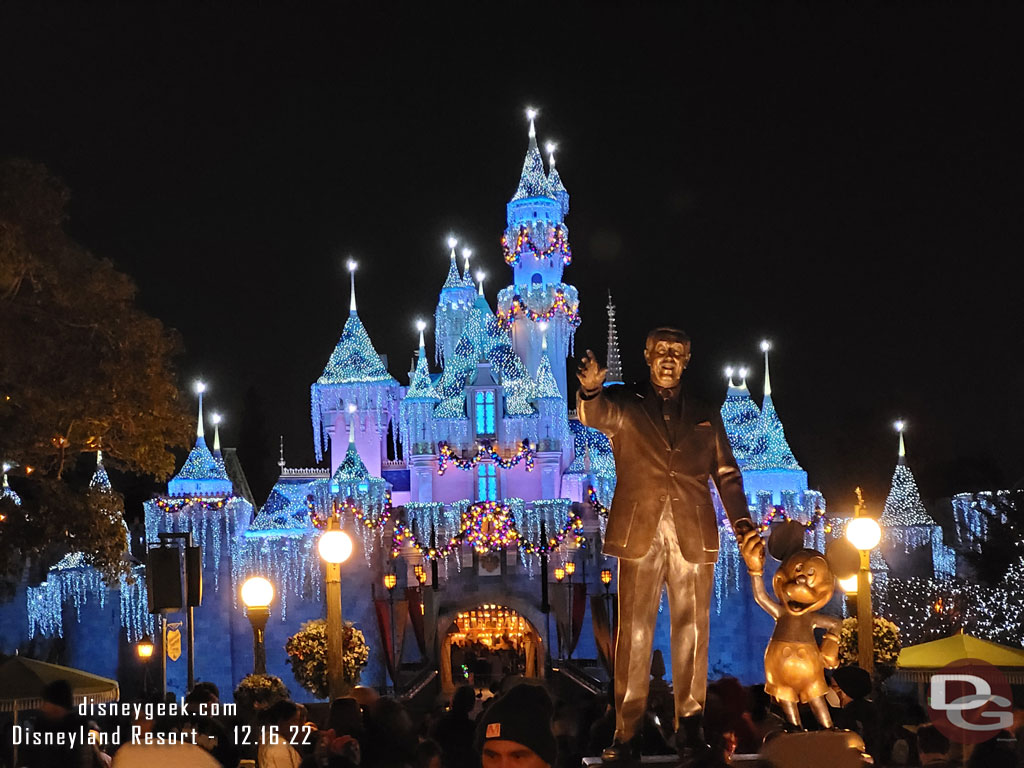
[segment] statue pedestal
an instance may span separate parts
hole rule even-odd
[[[864,754],[865,745],[860,736],[852,731],[837,730],[782,734],[772,739],[762,748],[761,756],[776,768],[819,768],[826,765],[830,768],[857,768],[873,764],[870,758]]]

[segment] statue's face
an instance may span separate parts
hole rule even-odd
[[[784,610],[791,615],[800,615],[820,610],[831,599],[834,588],[834,578],[829,565],[820,553],[804,550],[789,556],[781,564],[773,580],[774,590]]]
[[[645,359],[650,368],[650,378],[655,385],[665,388],[674,388],[679,382],[683,371],[686,367],[690,358],[690,344],[666,339],[654,339],[647,344],[644,354]]]

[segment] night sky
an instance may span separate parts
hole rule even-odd
[[[524,106],[537,106],[539,139],[559,142],[558,169],[572,197],[568,222],[575,258],[564,279],[580,288],[582,322],[575,346],[605,355],[606,290],[615,293],[626,377],[643,375],[643,335],[653,324],[680,324],[695,339],[690,377],[713,397],[724,397],[721,370],[726,363],[752,365],[752,392],[761,401],[759,339],[771,338],[773,395],[795,455],[835,509],[849,507],[857,483],[880,505],[897,455],[893,419],[906,417],[909,460],[927,499],[966,489],[1010,486],[1024,475],[1020,283],[1015,279],[1024,210],[1021,15],[950,4],[772,10],[764,4],[729,11],[539,4],[498,6],[500,14],[433,4],[421,12],[388,5],[371,17],[346,4],[323,14],[248,7],[150,9],[0,10],[0,154],[46,162],[73,190],[69,229],[78,240],[137,280],[142,307],[182,333],[182,381],[200,374],[210,382],[209,405],[225,412],[224,442],[238,443],[244,421],[262,441],[264,468],[249,468],[262,495],[283,433],[289,466],[313,465],[308,387],[322,371],[348,313],[347,256],[357,259],[360,315],[393,374],[405,384],[417,316],[431,318],[446,271],[449,231],[474,249],[491,301],[512,275],[499,254],[506,204],[516,187],[527,140]]]

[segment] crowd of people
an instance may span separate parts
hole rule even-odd
[[[86,721],[72,704],[72,691],[64,680],[47,686],[43,705],[29,727],[37,734],[83,731],[97,735],[94,743],[24,745],[16,765],[31,768],[219,768],[581,768],[585,757],[599,754],[613,737],[615,715],[612,695],[588,696],[575,692],[552,696],[548,686],[513,675],[485,690],[462,685],[447,702],[419,708],[361,686],[312,715],[304,705],[282,699],[244,717],[226,718],[195,714],[220,701],[220,693],[212,683],[198,683],[184,700],[191,708],[188,716],[155,717],[142,707],[131,723]],[[831,679],[830,699],[835,726],[859,733],[876,765],[984,768],[1009,768],[1024,765],[1024,748],[1018,749],[1017,732],[1008,730],[973,748],[968,755],[927,721],[926,712],[912,700],[872,694],[871,679],[856,667],[838,669]],[[737,755],[756,753],[788,728],[760,686],[745,687],[732,677],[710,683],[704,721],[709,750],[692,764],[695,768],[717,768],[739,762]],[[643,755],[675,755],[671,702],[663,682],[655,680],[640,736]],[[1014,723],[1024,737],[1024,708],[1014,709]],[[136,738],[103,739],[119,729]],[[768,766],[769,762],[746,759],[743,765]]]

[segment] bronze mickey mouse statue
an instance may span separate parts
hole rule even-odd
[[[848,576],[853,562],[842,538],[829,545],[828,556],[803,546],[804,527],[798,522],[790,521],[773,527],[767,548],[770,554],[781,562],[772,582],[778,603],[768,595],[763,579],[765,548],[757,546],[758,540],[752,538],[741,543],[741,552],[750,574],[755,602],[776,620],[776,626],[765,652],[766,692],[778,702],[790,724],[802,729],[798,708],[800,702],[808,703],[822,727],[828,729],[834,726],[824,697],[829,688],[824,677],[824,669],[838,666],[840,619],[818,613],[830,600],[834,591],[836,573],[842,578]],[[820,649],[813,631],[820,628],[826,631]]]

